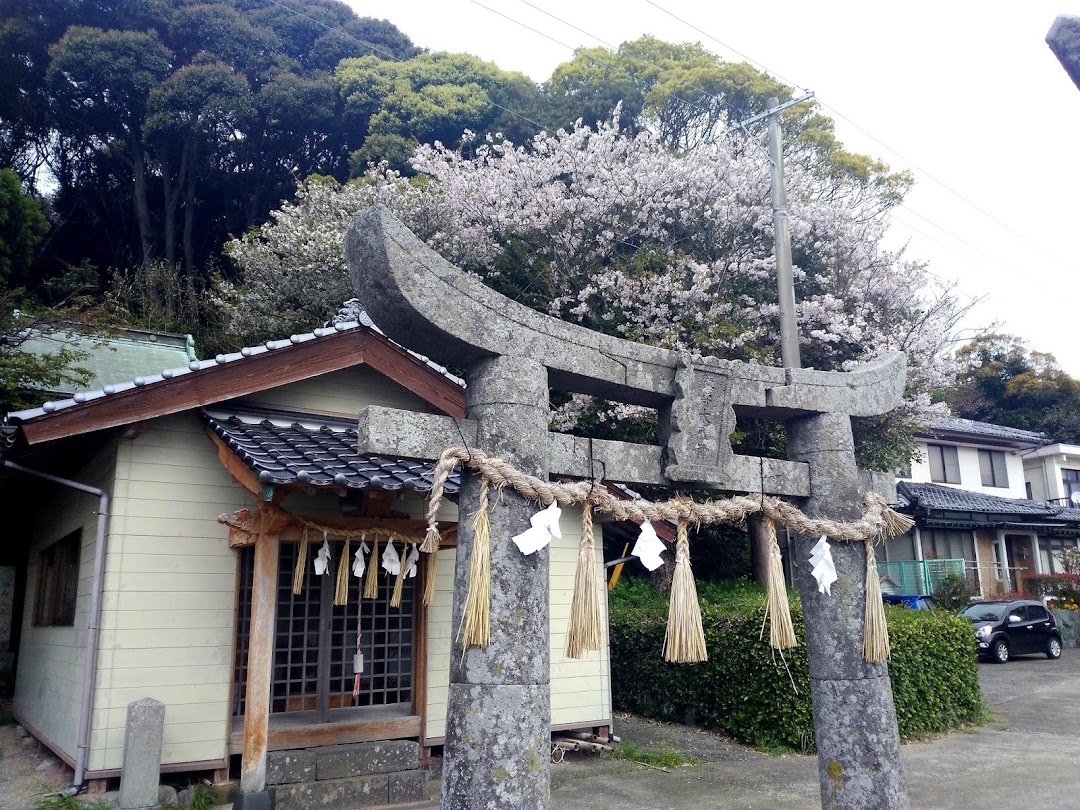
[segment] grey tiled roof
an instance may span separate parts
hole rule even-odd
[[[963,433],[978,437],[1041,445],[1048,444],[1049,440],[1043,433],[1025,430],[1006,426],[949,416],[936,418],[927,422],[925,427],[929,433]]]
[[[217,355],[214,359],[192,360],[185,366],[164,370],[158,373],[139,376],[131,380],[108,384],[99,389],[75,393],[71,398],[46,402],[41,407],[9,413],[6,418],[11,422],[24,422],[135,388],[143,388],[160,384],[175,377],[202,370],[233,363],[342,332],[366,328],[386,337],[361,310],[359,321],[344,321],[307,333],[293,335],[286,339],[266,341],[263,345],[243,348],[239,352]],[[464,381],[425,356],[406,350],[412,355],[456,384],[464,386]]]
[[[1029,516],[1057,517],[1062,510],[1052,506],[1028,500],[997,497],[928,483],[915,483],[903,481],[897,483],[898,505],[902,508],[913,506],[946,511],[974,512]]]
[[[260,482],[269,485],[306,484],[312,486],[343,486],[356,489],[410,490],[427,493],[432,487],[433,461],[420,461],[384,456],[357,453],[358,437],[354,422],[295,414],[245,412],[215,408],[204,412],[203,417],[208,426],[242,462],[255,472]],[[457,492],[460,479],[456,470],[445,483],[445,491],[450,494]]]

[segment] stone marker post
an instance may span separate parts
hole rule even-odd
[[[145,698],[128,704],[119,800],[120,810],[148,810],[159,807],[159,787],[165,707],[163,703],[151,698]]]

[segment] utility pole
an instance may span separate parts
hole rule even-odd
[[[774,235],[774,253],[777,267],[778,295],[780,310],[781,358],[784,368],[801,368],[796,313],[789,227],[783,171],[782,140],[779,100],[774,97],[768,100],[768,134],[771,169],[771,193]]]
[[[738,123],[737,127],[744,128],[748,124],[765,118],[768,122],[769,157],[771,166],[771,194],[774,234],[774,253],[777,265],[778,301],[780,308],[781,359],[784,368],[801,368],[798,337],[789,228],[783,172],[782,138],[780,119],[780,111],[812,98],[814,93],[808,92],[781,105],[775,96],[767,101],[768,110]]]

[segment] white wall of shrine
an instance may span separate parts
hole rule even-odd
[[[564,509],[560,524],[562,539],[553,539],[549,549],[550,582],[549,595],[550,626],[549,637],[551,676],[551,725],[564,727],[574,725],[582,728],[611,724],[610,670],[607,650],[586,653],[580,660],[565,657],[566,636],[581,532],[580,509]],[[445,734],[450,658],[454,633],[451,624],[451,608],[456,549],[445,549],[439,552],[435,600],[428,613],[428,678],[425,734],[429,741],[441,742]],[[598,525],[595,529],[598,581],[604,583],[602,530]],[[604,627],[607,628],[605,599]]]

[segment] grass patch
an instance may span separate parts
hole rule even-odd
[[[640,747],[631,742],[623,741],[613,755],[613,758],[627,760],[658,768],[670,768],[696,765],[701,764],[702,760],[685,755],[672,747],[668,746],[658,750],[651,750]]]
[[[74,796],[65,796],[54,792],[44,796],[32,805],[33,810],[113,810],[112,805],[104,799],[96,799],[91,801],[81,800]]]

